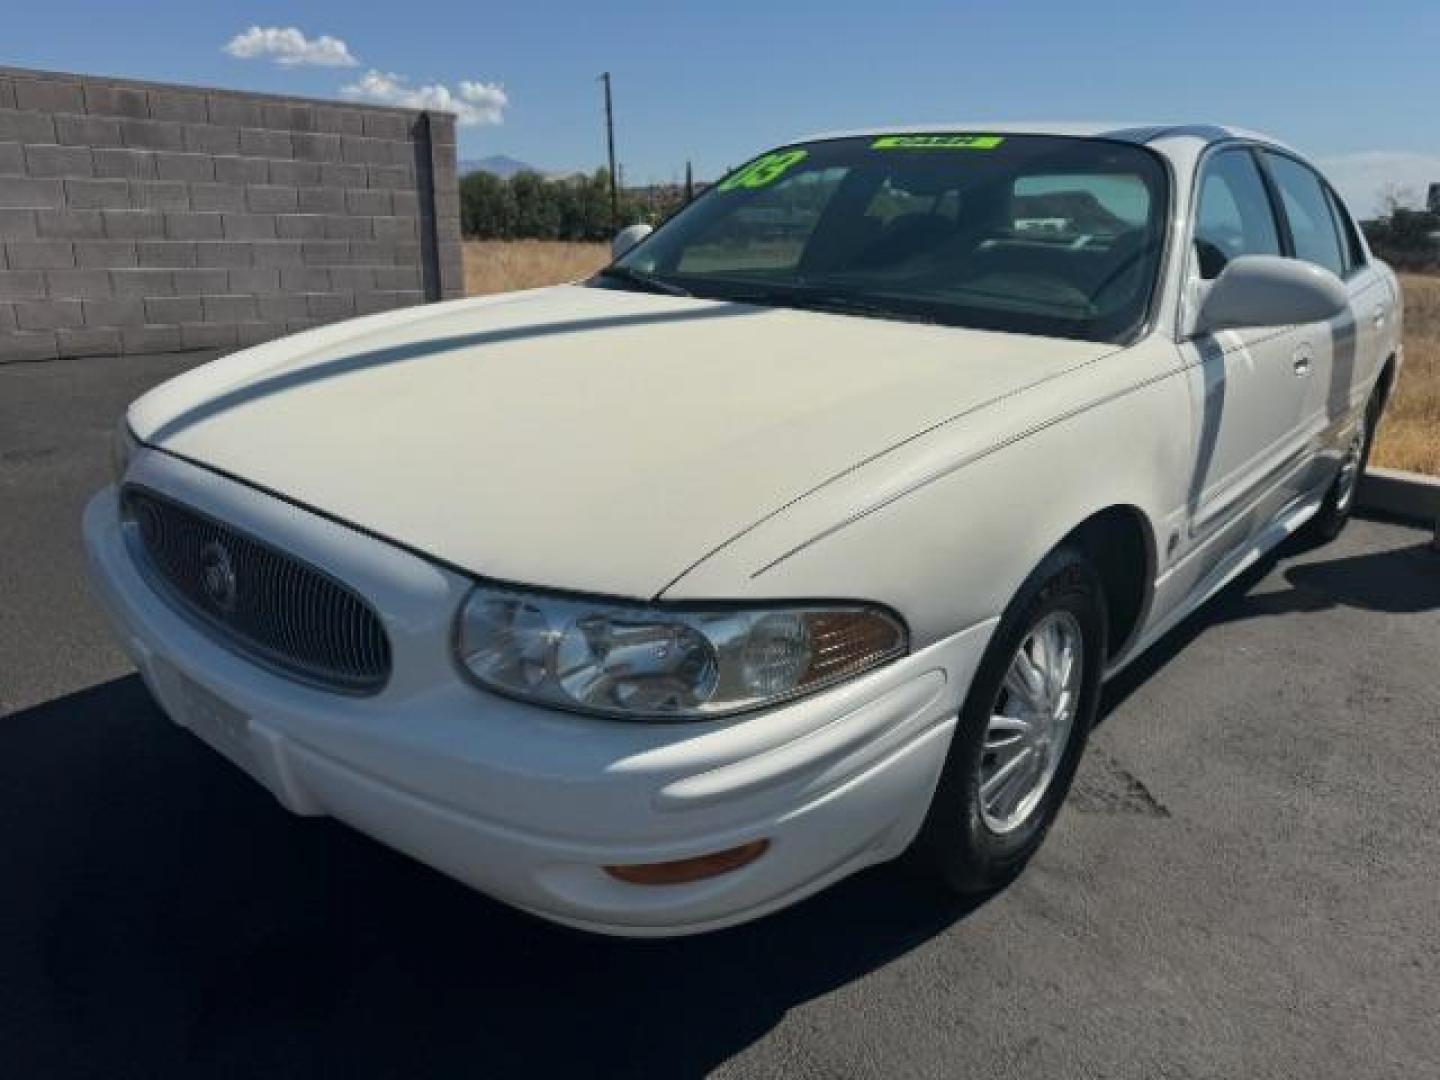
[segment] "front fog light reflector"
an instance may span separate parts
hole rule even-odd
[[[757,709],[833,685],[901,656],[908,646],[903,625],[886,611],[868,606],[840,604],[743,609],[715,604],[692,608],[593,601],[483,585],[473,590],[460,611],[456,637],[457,659],[481,686],[540,704],[625,719],[705,719]]]

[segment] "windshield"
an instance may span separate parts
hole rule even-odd
[[[856,137],[799,144],[770,152],[733,172],[603,273],[597,283],[742,301],[1108,342],[1128,341],[1143,324],[1158,270],[1167,197],[1166,171],[1154,154],[1135,146],[1080,137],[951,135]]]

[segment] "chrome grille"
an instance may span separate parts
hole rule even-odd
[[[196,617],[229,646],[288,675],[330,689],[358,693],[377,692],[387,680],[391,669],[390,644],[378,616],[355,592],[323,572],[230,527],[146,489],[130,486],[122,493],[122,512],[130,544],[156,584],[181,610]]]

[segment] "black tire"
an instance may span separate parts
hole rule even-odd
[[[1307,534],[1314,543],[1326,543],[1338,537],[1353,514],[1357,497],[1353,492],[1348,500],[1343,499],[1343,470],[1331,484],[1319,510],[1307,525]],[[1363,479],[1373,444],[1375,429],[1382,411],[1383,397],[1381,388],[1377,387],[1366,406],[1364,414],[1365,424],[1364,438],[1355,485],[1357,489]]]
[[[928,815],[910,852],[911,864],[936,875],[954,891],[968,895],[995,891],[1015,878],[1038,849],[1067,794],[1096,713],[1106,648],[1106,603],[1101,579],[1084,553],[1064,545],[1050,554],[1023,584],[1002,617],[969,690]],[[986,823],[980,800],[980,769],[990,717],[1013,659],[1033,628],[1053,612],[1068,611],[1081,627],[1082,669],[1078,706],[1063,753],[1042,798],[1018,827],[998,834]]]

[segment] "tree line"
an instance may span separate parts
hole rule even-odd
[[[608,241],[620,227],[644,221],[655,225],[684,204],[685,190],[677,185],[620,190],[618,222],[612,220],[611,195],[608,173],[602,168],[590,175],[580,174],[564,177],[548,177],[527,170],[506,178],[482,171],[468,174],[460,180],[461,228],[465,237],[480,239],[534,239],[580,241]]]
[[[1361,223],[1369,245],[1376,255],[1397,269],[1417,271],[1440,271],[1440,213],[1394,206],[1387,215]]]
[[[593,173],[551,178],[529,170],[505,178],[483,171],[466,174],[460,182],[462,232],[466,237],[480,239],[533,239],[579,241],[609,241],[619,227],[641,222],[658,224],[685,204],[687,197],[686,187],[673,184],[639,188],[621,188],[618,221],[612,219],[609,177],[603,168]],[[1400,270],[1440,270],[1440,213],[1408,208],[1401,203],[1413,201],[1408,195],[1386,195],[1382,216],[1360,223],[1374,252]]]

